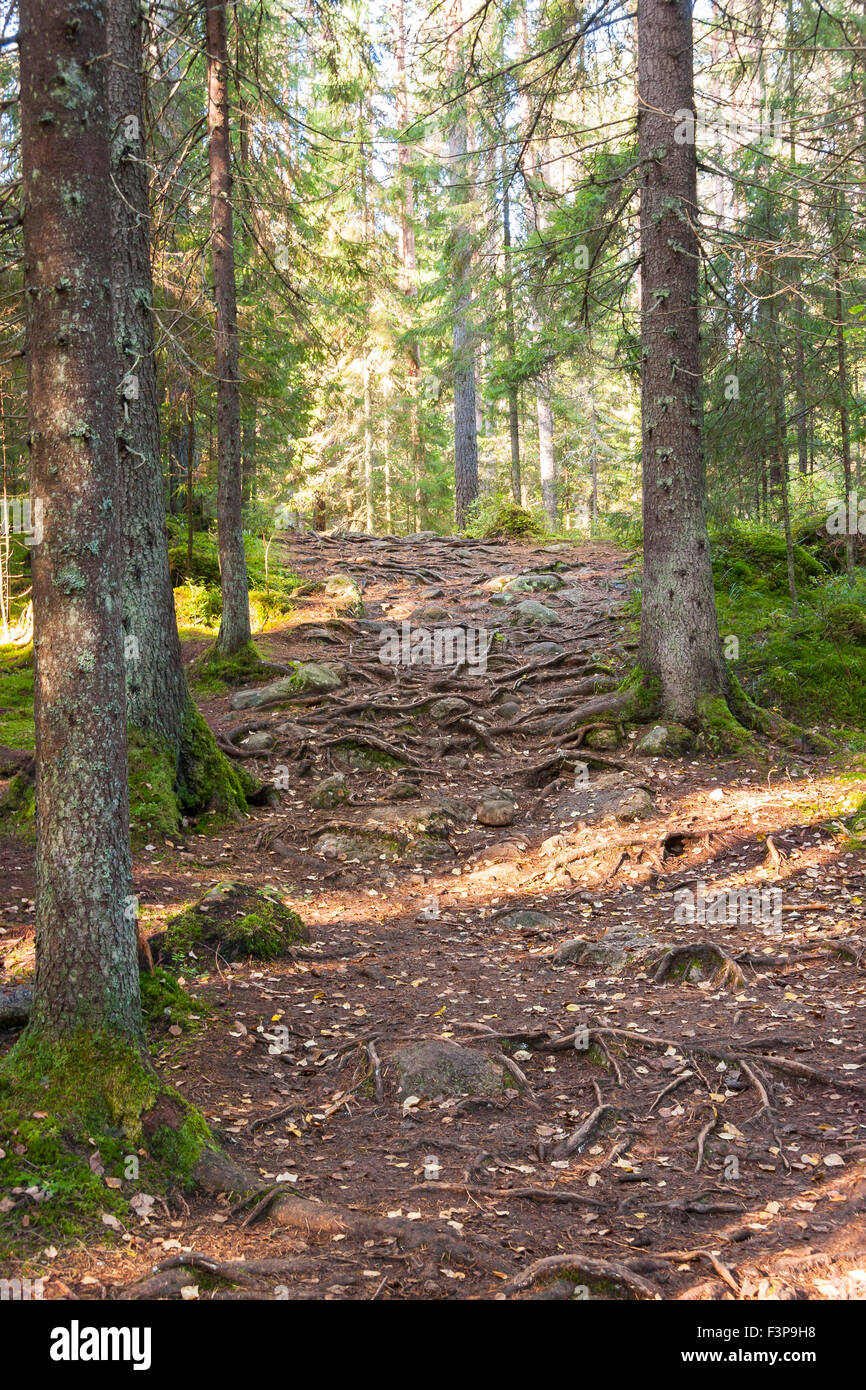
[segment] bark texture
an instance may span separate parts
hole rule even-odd
[[[24,271],[28,318],[27,366],[32,495],[43,502],[43,540],[31,550],[35,623],[35,688],[37,831],[36,967],[31,1035],[58,1038],[81,1029],[104,1029],[138,1040],[141,1029],[135,919],[129,909],[130,875],[124,663],[120,611],[120,492],[115,441],[116,371],[112,331],[109,238],[105,235],[111,194],[110,139],[107,111],[106,21],[101,7],[58,0],[23,0],[20,16],[22,151],[24,207]]]
[[[206,0],[207,74],[207,127],[208,131],[213,273],[216,317],[215,340],[215,364],[217,379],[218,522],[219,552],[223,609],[217,644],[220,654],[227,657],[241,651],[251,640],[246,560],[243,542],[239,370],[230,137],[226,5],[219,0]]]
[[[718,631],[706,519],[699,338],[696,149],[693,141],[676,142],[674,113],[694,109],[691,6],[688,0],[638,0],[639,62],[638,132],[641,173],[641,302],[644,565],[639,661],[646,674],[660,682],[663,707],[680,720],[695,720],[700,696],[726,694],[728,682]]]

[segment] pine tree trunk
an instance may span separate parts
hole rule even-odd
[[[411,153],[407,145],[401,141],[398,146],[398,166],[400,189],[400,249],[403,277],[402,289],[409,302],[409,312],[414,313],[414,302],[417,296],[417,262],[414,221],[414,184],[410,167]],[[420,528],[422,501],[421,479],[426,467],[425,452],[421,429],[420,406],[421,362],[419,344],[414,335],[407,344],[407,363],[410,418],[410,457],[413,486],[413,523],[416,531]],[[406,70],[405,0],[397,0],[393,7],[395,53],[398,77],[397,90],[397,113],[399,130],[405,130],[409,123],[409,109]]]
[[[218,535],[223,608],[217,646],[220,656],[229,657],[244,649],[251,641],[247,571],[243,541],[239,374],[230,137],[226,9],[224,0],[205,0],[207,35],[207,120],[209,155],[213,271],[216,319],[215,340],[215,363],[217,379],[218,487]]]
[[[451,236],[452,284],[452,351],[454,404],[455,490],[455,520],[458,527],[463,526],[479,493],[476,421],[474,345],[471,323],[471,228],[466,214],[468,133],[465,101],[458,97],[454,106],[448,140],[449,162],[455,218]],[[462,0],[456,0],[447,13],[448,39],[448,74],[462,83]]]
[[[513,298],[513,275],[511,255],[510,203],[507,183],[508,178],[503,151],[503,178],[506,184],[503,193],[503,240],[504,262],[505,332],[506,358],[509,367],[513,367],[516,347],[516,339]],[[516,504],[521,505],[521,472],[518,391],[514,381],[510,376],[507,390],[511,467],[510,472],[512,495]]]
[[[695,144],[674,141],[674,112],[694,109],[691,5],[688,0],[638,0],[639,58],[639,151],[641,167],[641,206],[642,301],[641,305],[644,564],[639,661],[645,673],[660,682],[663,709],[678,719],[696,721],[700,697],[725,693],[729,686],[718,631],[705,509],[698,302],[699,297]]]
[[[30,1037],[62,1038],[83,1029],[102,1030],[140,1042],[141,1020],[134,913],[129,912],[130,862],[123,644],[120,622],[120,497],[115,439],[116,369],[112,333],[108,224],[111,189],[110,146],[106,95],[107,63],[93,60],[109,50],[103,11],[97,5],[78,8],[73,26],[66,0],[22,0],[20,34],[25,289],[28,312],[27,364],[32,496],[44,500],[43,538],[31,553],[35,620],[35,708],[37,787],[37,850],[36,969]]]
[[[114,380],[123,386],[116,399],[118,456],[121,488],[122,570],[122,610],[126,649],[127,722],[148,743],[152,755],[160,749],[169,761],[183,809],[191,812],[209,805],[213,788],[202,775],[202,760],[235,778],[203,724],[188,689],[177,628],[166,535],[153,318],[147,165],[144,151],[142,14],[137,0],[114,0],[108,12],[108,32],[112,61],[106,63],[109,117],[112,133],[112,175],[117,194],[110,202],[112,303],[115,350]],[[193,401],[189,394],[186,427],[180,425],[181,401],[176,402],[178,421],[170,436],[170,465],[187,489],[188,554],[191,562],[192,478],[194,443]]]

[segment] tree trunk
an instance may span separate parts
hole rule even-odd
[[[553,530],[559,522],[555,455],[554,448],[554,428],[551,402],[552,370],[548,367],[542,371],[536,382],[536,407],[539,442],[539,463],[542,503],[548,523]]]
[[[110,209],[111,277],[115,351],[114,381],[121,384],[116,398],[118,458],[121,485],[122,573],[122,616],[126,650],[127,722],[149,745],[151,755],[166,757],[179,799],[178,812],[202,810],[215,796],[215,777],[222,785],[222,803],[243,804],[239,781],[210,736],[189,694],[177,629],[166,537],[152,303],[147,166],[143,149],[143,49],[142,16],[137,0],[113,0],[107,19],[112,62],[107,63],[108,107],[113,136],[112,175],[117,192]],[[186,429],[180,425],[181,401],[177,401],[178,422],[171,431],[170,454],[187,489],[188,558],[192,556],[192,478],[194,447],[193,398],[189,392]]]
[[[414,314],[414,305],[417,295],[417,263],[414,222],[414,184],[410,167],[411,153],[407,145],[401,140],[398,146],[398,168],[400,191],[400,248],[403,278],[402,289],[408,300],[410,314]],[[414,530],[420,529],[422,501],[421,479],[425,470],[425,453],[421,430],[420,405],[421,364],[419,343],[413,335],[407,345],[408,388],[410,413],[410,448],[414,506]],[[409,124],[409,109],[406,70],[405,0],[396,0],[392,10],[394,25],[395,53],[398,77],[397,88],[397,106],[398,128],[402,132]]]
[[[835,307],[839,402],[839,412],[846,507],[849,508],[853,487],[848,402],[847,363],[844,327],[840,261],[837,248],[834,261]],[[850,525],[846,529],[846,572],[849,583],[853,586],[855,579],[854,537]]]
[[[455,520],[458,527],[465,525],[471,508],[479,493],[476,421],[474,344],[471,323],[471,228],[466,210],[468,137],[465,99],[458,97],[454,104],[448,144],[452,189],[451,198],[455,213],[451,236],[452,292],[452,357],[454,386]],[[458,0],[448,8],[446,19],[448,34],[448,76],[462,85],[462,2]]]
[[[246,648],[251,640],[247,571],[243,539],[239,376],[230,135],[226,9],[224,0],[205,0],[207,35],[207,122],[209,153],[213,272],[216,318],[215,361],[217,380],[218,515],[219,554],[223,608],[217,644],[218,654],[227,658]]]
[[[508,178],[503,149],[503,241],[504,263],[505,333],[506,357],[509,369],[513,369],[516,343],[513,296],[513,272],[511,254],[510,203],[508,185]],[[513,499],[517,505],[521,505],[521,479],[519,413],[518,395],[516,383],[510,373],[507,390],[511,465],[510,474]]]
[[[120,497],[115,439],[116,376],[112,334],[108,224],[111,189],[110,146],[106,95],[107,63],[92,60],[109,49],[103,10],[96,6],[78,8],[73,26],[66,0],[24,0],[20,8],[20,37],[25,289],[28,312],[27,364],[32,496],[44,502],[43,539],[31,552],[35,622],[35,690],[37,833],[36,971],[30,1037],[63,1038],[83,1030],[101,1030],[139,1044],[142,1032],[134,914],[128,912],[131,877],[123,645],[120,621]]]
[[[659,681],[662,706],[672,717],[696,722],[701,697],[727,693],[728,679],[719,639],[705,509],[705,481],[702,450],[702,403],[699,345],[699,250],[697,238],[696,151],[694,143],[678,144],[674,137],[674,112],[694,109],[692,25],[690,0],[638,0],[639,54],[639,102],[638,119],[641,190],[640,215],[642,279],[641,314],[644,567],[639,661],[646,675]]]

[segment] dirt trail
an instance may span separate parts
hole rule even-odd
[[[290,789],[226,834],[157,847],[138,862],[136,889],[155,922],[220,877],[277,885],[310,926],[313,945],[290,964],[224,967],[186,984],[214,1009],[200,1034],[167,1041],[159,1067],[206,1114],[238,1160],[300,1197],[294,1225],[197,1197],[130,1230],[125,1250],[59,1254],[45,1296],[115,1296],[168,1259],[158,1290],[197,1286],[202,1297],[345,1298],[567,1297],[587,1286],[591,1297],[735,1298],[866,1297],[864,1086],[863,860],[830,824],[854,805],[852,788],[821,760],[758,763],[641,757],[605,733],[616,725],[598,709],[628,666],[628,634],[619,612],[629,590],[628,558],[612,548],[305,536],[285,540],[285,560],[311,582],[349,574],[363,591],[363,619],[341,600],[311,590],[288,625],[259,642],[270,659],[339,662],[345,682],[333,694],[275,709],[237,711],[226,696],[203,707],[222,739],[239,742],[250,723],[274,736],[274,750],[247,765]],[[492,1060],[508,1083],[500,1093],[472,1099],[398,1094],[394,1050],[418,1040],[449,1040]],[[453,667],[382,662],[383,646],[404,621],[424,630],[483,630],[484,659]],[[764,920],[682,921],[684,903],[701,901],[721,890],[763,889]],[[496,603],[487,582],[555,567],[565,585]],[[521,599],[547,604],[561,621],[538,630],[510,626]],[[512,823],[486,827],[475,810],[495,790],[516,802]],[[340,769],[349,798],[326,810],[312,805],[313,788]],[[196,1265],[190,1251],[239,1266]],[[434,702],[448,696],[467,702],[444,712]],[[555,641],[562,653],[526,649]]]

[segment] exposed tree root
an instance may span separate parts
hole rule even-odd
[[[589,1285],[613,1285],[637,1297],[654,1300],[658,1300],[661,1296],[655,1287],[621,1263],[590,1258],[578,1252],[545,1257],[533,1262],[529,1267],[508,1281],[503,1287],[505,1294],[518,1292],[529,1287],[537,1281],[550,1274],[573,1273],[576,1279]]]

